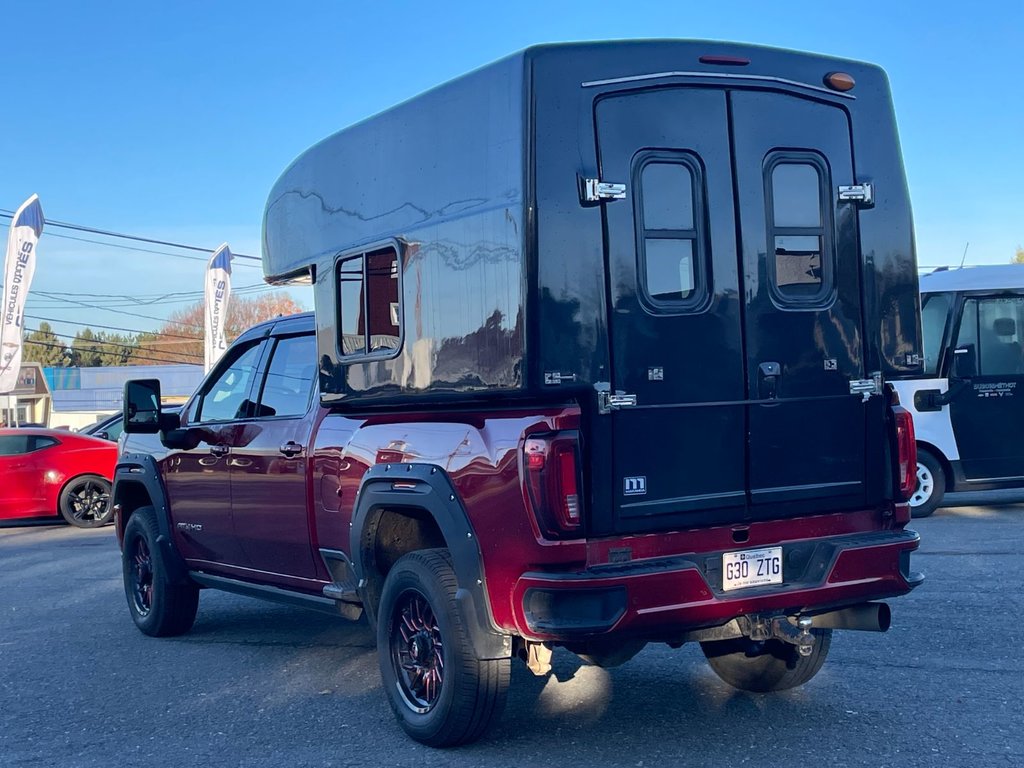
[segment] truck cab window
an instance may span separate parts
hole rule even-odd
[[[396,351],[400,345],[400,328],[399,263],[396,248],[386,248],[369,253],[347,258],[338,263],[338,306],[341,354],[347,356]]]
[[[783,305],[819,305],[831,293],[831,224],[828,205],[830,186],[826,167],[814,153],[778,153],[768,158],[766,178],[766,198],[768,202],[769,244],[772,254],[769,263],[773,296]]]
[[[198,422],[230,421],[251,416],[251,402],[248,398],[262,346],[258,341],[249,346],[240,348],[237,354],[221,372],[219,376],[207,386],[202,396],[197,418]]]
[[[703,278],[701,274],[702,231],[698,190],[702,189],[698,164],[683,153],[646,153],[638,161],[637,206],[636,214],[638,236],[639,276],[642,294],[655,309],[678,310],[694,306],[699,299]]]
[[[316,345],[314,335],[279,338],[275,347],[264,383],[257,414],[262,417],[302,416],[308,410],[316,369]]]
[[[922,303],[922,322],[924,361],[924,373],[930,375],[937,375],[940,354],[942,347],[947,319],[951,304],[950,294],[940,293],[924,295]]]

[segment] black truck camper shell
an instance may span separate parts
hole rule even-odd
[[[667,382],[682,382],[674,401],[756,400],[785,395],[788,372],[806,369],[819,378],[846,371],[845,381],[916,374],[920,370],[917,284],[910,209],[887,78],[875,65],[735,43],[667,40],[548,45],[531,48],[463,76],[329,137],[300,156],[281,176],[267,201],[262,262],[268,282],[282,282],[306,273],[314,277],[322,398],[327,404],[366,405],[439,399],[632,393],[656,403]],[[788,338],[796,346],[791,353],[772,345]]]

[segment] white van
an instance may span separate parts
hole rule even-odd
[[[937,271],[920,278],[925,365],[923,378],[892,381],[902,404],[913,412],[918,447],[917,488],[910,501],[914,518],[931,515],[947,491],[980,490],[1024,486],[1024,350],[1021,343],[1024,330],[1024,263]]]

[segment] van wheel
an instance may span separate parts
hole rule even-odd
[[[815,638],[811,654],[807,656],[800,656],[796,646],[776,640],[757,642],[744,638],[733,640],[702,642],[701,647],[712,669],[725,682],[738,689],[754,692],[773,692],[800,686],[814,677],[823,665],[831,645],[832,629],[810,629]]]
[[[930,516],[940,504],[944,496],[946,485],[945,474],[941,463],[931,452],[918,447],[917,462],[917,485],[909,500],[912,518],[922,518]]]
[[[499,715],[504,706],[510,677],[510,659],[482,660],[475,657],[463,616],[456,601],[457,582],[447,549],[418,550],[401,557],[388,573],[383,587],[378,615],[377,640],[380,667],[384,689],[392,709],[405,732],[415,740],[433,747],[448,747],[475,741]]]
[[[124,588],[131,616],[135,624],[144,634],[156,637],[181,635],[191,629],[197,613],[199,590],[195,584],[174,584],[167,581],[167,570],[162,551],[157,543],[158,529],[153,507],[143,507],[132,513],[125,529],[122,558]]]

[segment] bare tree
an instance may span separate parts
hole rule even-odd
[[[137,338],[137,350],[129,360],[128,364],[148,365],[157,362],[173,362],[203,364],[204,302],[197,303],[171,314],[165,324],[156,333],[140,334]],[[279,291],[252,298],[234,296],[229,303],[225,328],[226,336],[229,342],[256,323],[276,317],[302,312],[303,308],[285,292]]]

